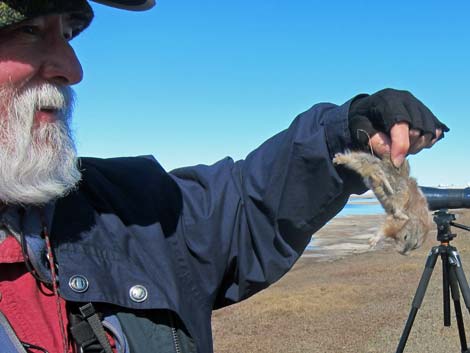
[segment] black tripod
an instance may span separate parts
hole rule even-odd
[[[437,239],[441,244],[432,248],[427,258],[424,271],[421,277],[404,330],[401,337],[396,353],[402,353],[404,349],[411,329],[417,313],[421,305],[431,276],[439,255],[442,261],[442,269],[444,326],[451,326],[450,313],[450,292],[453,300],[462,353],[470,353],[467,344],[464,325],[461,308],[460,300],[459,289],[464,299],[465,305],[470,313],[470,289],[463,270],[459,254],[456,247],[450,246],[450,242],[456,235],[451,233],[451,226],[470,231],[469,227],[453,222],[456,216],[447,212],[447,210],[440,210],[434,213],[434,220],[437,225],[438,234]]]

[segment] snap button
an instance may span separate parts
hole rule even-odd
[[[89,285],[88,281],[86,277],[81,275],[75,275],[70,278],[69,282],[69,286],[74,292],[81,293],[86,292],[89,286]]]
[[[147,298],[148,294],[147,290],[144,286],[140,285],[136,285],[132,287],[131,286],[129,293],[129,295],[132,301],[139,303],[145,301]]]

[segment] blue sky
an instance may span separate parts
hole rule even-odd
[[[342,103],[359,93],[371,93],[386,87],[410,90],[431,108],[435,114],[451,128],[451,132],[433,148],[411,158],[412,173],[422,185],[452,184],[464,185],[470,182],[470,124],[469,119],[470,87],[470,1],[448,1],[315,1],[241,0],[234,2],[210,0],[161,0],[153,10],[143,13],[131,13],[94,4],[95,20],[73,43],[84,69],[84,81],[75,87],[78,95],[74,126],[80,155],[105,157],[152,154],[168,169],[201,163],[210,164],[226,156],[240,159],[272,135],[287,127],[296,115],[318,102]]]

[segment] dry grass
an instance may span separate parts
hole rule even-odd
[[[433,233],[422,248],[405,257],[389,249],[349,256],[340,260],[321,262],[314,258],[303,257],[284,278],[270,288],[242,303],[214,312],[213,319],[215,353],[265,353],[301,352],[336,353],[340,352],[361,353],[374,353],[395,352],[429,249],[437,243]],[[456,327],[442,328],[442,317],[441,265],[439,261],[408,341],[406,353],[460,351]],[[456,230],[458,236],[453,245],[458,246],[465,268],[470,275],[470,233]],[[463,212],[458,219],[459,223],[470,224],[470,212]],[[464,306],[465,325],[470,328],[470,322]],[[361,219],[356,224],[368,224]]]

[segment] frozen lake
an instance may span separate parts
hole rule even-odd
[[[385,213],[382,207],[375,197],[369,198],[355,198],[350,199],[346,205],[340,213],[336,217],[351,215],[367,215],[380,214]]]

